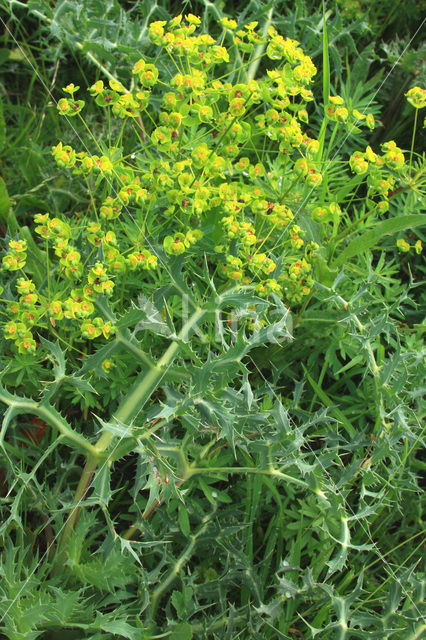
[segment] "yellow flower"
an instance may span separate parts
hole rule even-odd
[[[190,13],[185,16],[185,19],[189,24],[198,26],[199,25],[201,24],[201,18]]]
[[[114,79],[110,79],[112,80],[109,80],[109,84],[112,90],[121,93],[125,92],[125,89],[121,82],[118,81]]]
[[[63,318],[63,314],[62,305],[61,301],[57,300],[56,301],[52,301],[50,304],[49,309],[51,315],[54,319],[59,320]]]
[[[101,94],[104,90],[104,84],[102,80],[100,80],[96,82],[89,88],[89,92],[93,95],[97,95]]]
[[[23,354],[30,353],[34,353],[36,349],[36,342],[32,337],[31,333],[28,332],[24,337],[16,342],[18,349],[19,353]]]
[[[397,246],[399,250],[405,253],[406,253],[410,250],[410,246],[408,242],[403,239],[398,239],[397,242]]]
[[[225,17],[218,22],[226,29],[235,30],[237,27],[237,23],[235,20]]]
[[[408,91],[405,95],[407,97],[407,101],[413,106],[417,109],[423,109],[426,105],[426,90],[419,87],[415,86]]]
[[[64,113],[64,114],[68,112],[70,108],[69,101],[67,98],[63,98],[58,101],[57,108],[60,113]]]
[[[76,86],[72,83],[70,84],[69,84],[61,90],[72,95],[81,87],[77,86]]]
[[[95,166],[102,172],[106,174],[111,174],[113,170],[113,164],[109,158],[105,156],[102,156],[95,161]]]
[[[114,366],[115,366],[112,360],[108,359],[106,360],[104,360],[101,365],[105,373],[109,373]]]
[[[329,102],[336,105],[343,105],[344,103],[344,99],[340,96],[330,96],[329,98]]]
[[[375,126],[375,122],[373,114],[372,115],[371,113],[366,116],[366,124],[370,130],[373,130]]]

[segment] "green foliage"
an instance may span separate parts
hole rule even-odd
[[[0,631],[7,639],[106,638],[152,639],[279,638],[420,638],[424,630],[424,579],[420,564],[423,533],[420,482],[424,436],[421,246],[425,196],[424,158],[417,153],[425,90],[406,86],[412,135],[404,148],[371,132],[381,116],[377,91],[384,74],[375,66],[377,48],[365,41],[366,25],[378,39],[399,20],[396,3],[382,22],[384,3],[372,3],[365,17],[352,16],[350,3],[323,3],[265,3],[253,0],[229,18],[219,3],[201,2],[186,5],[182,22],[173,3],[3,1],[20,44],[7,33],[1,87],[13,72],[30,79],[27,90],[3,89],[0,128],[5,179],[0,184],[0,220],[4,233],[1,280],[2,300],[0,475]],[[56,74],[55,65],[61,53],[69,56]]]

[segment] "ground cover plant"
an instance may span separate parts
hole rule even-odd
[[[326,10],[322,7],[319,68],[299,42],[274,27],[274,4],[263,24],[227,16],[213,3],[213,21],[189,12],[146,23],[145,47],[122,50],[118,71],[91,57],[97,76],[89,83],[69,77],[56,92],[47,118],[58,137],[49,147],[43,180],[25,194],[26,212],[2,182],[1,212],[4,228],[2,263],[1,482],[1,631],[6,638],[172,638],[420,638],[425,630],[421,557],[423,531],[419,479],[423,439],[421,390],[424,359],[420,284],[425,175],[424,157],[417,151],[426,102],[426,90],[415,83],[405,93],[412,131],[406,148],[391,139],[369,144],[380,114],[374,100],[378,81],[339,92],[331,74]],[[33,2],[34,13],[46,9]]]

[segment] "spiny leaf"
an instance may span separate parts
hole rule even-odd
[[[58,341],[53,342],[46,339],[42,336],[40,336],[40,340],[46,351],[47,358],[53,362],[53,372],[56,380],[61,380],[65,375],[66,366],[64,353],[60,346]]]
[[[134,569],[134,564],[129,555],[121,555],[119,548],[115,547],[112,551],[105,556],[98,554],[94,556],[94,559],[77,564],[70,567],[73,573],[83,584],[92,585],[103,591],[113,592],[115,588],[124,586],[133,583],[137,580],[137,575]]]
[[[93,492],[92,498],[98,501],[102,506],[107,506],[112,496],[111,485],[110,487],[111,477],[111,469],[110,465],[108,461],[105,461],[102,465],[96,472],[92,483],[94,494]]]
[[[133,640],[142,640],[147,637],[145,634],[141,635],[141,628],[138,629],[132,626],[123,620],[113,620],[110,615],[102,615],[98,613],[97,617],[93,624],[93,628],[102,630],[103,631]]]
[[[106,377],[106,375],[102,368],[102,362],[106,359],[110,358],[113,354],[120,346],[118,340],[110,340],[106,345],[97,348],[96,352],[85,359],[82,366],[79,371],[80,377],[89,371],[94,370],[96,374],[101,376]]]
[[[131,327],[135,327],[134,335],[143,330],[148,330],[158,335],[169,336],[173,334],[167,324],[163,319],[160,310],[147,298],[141,295],[138,299],[138,306],[133,304],[127,312],[119,319],[117,324],[118,328]]]

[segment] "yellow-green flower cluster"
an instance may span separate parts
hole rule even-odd
[[[388,200],[390,193],[395,188],[395,182],[394,173],[399,174],[405,165],[405,159],[402,151],[393,140],[381,145],[382,155],[376,154],[369,145],[365,152],[357,151],[352,154],[349,163],[352,170],[355,174],[362,175],[367,175],[368,195],[367,204],[370,208],[374,206],[382,213],[386,212],[389,207]],[[371,199],[377,196],[381,198],[377,203]]]
[[[61,98],[58,102],[57,109],[60,115],[70,117],[76,116],[77,114],[81,112],[85,104],[84,100],[77,100],[65,98]]]
[[[157,155],[136,167],[115,150],[101,157],[59,145],[54,148],[54,155],[60,165],[88,176],[96,170],[110,187],[99,208],[99,226],[91,226],[87,238],[94,246],[103,248],[103,268],[118,277],[128,270],[157,268],[157,256],[143,247],[131,250],[126,255],[106,234],[106,225],[124,217],[129,206],[137,217],[145,218],[158,210],[157,202],[167,201],[161,212],[168,221],[161,243],[166,253],[179,256],[192,249],[202,235],[203,218],[213,212],[222,231],[221,243],[214,242],[217,255],[225,254],[220,272],[231,280],[248,281],[262,279],[259,290],[265,295],[282,291],[270,276],[277,265],[267,252],[277,228],[285,234],[285,244],[292,255],[304,249],[303,232],[297,224],[285,233],[294,216],[290,206],[265,195],[264,187],[267,170],[261,161],[253,163],[248,155],[240,154],[252,136],[263,136],[265,140],[276,141],[279,149],[278,167],[288,165],[294,176],[311,188],[321,184],[322,178],[317,158],[319,143],[305,134],[301,126],[309,120],[306,105],[314,99],[309,87],[316,73],[315,66],[296,41],[279,35],[271,26],[265,39],[257,31],[258,23],[252,22],[237,30],[236,22],[226,18],[220,24],[231,36],[240,52],[250,53],[257,44],[265,42],[268,60],[281,61],[260,80],[232,83],[214,79],[214,67],[229,61],[229,52],[206,34],[197,34],[201,19],[189,13],[171,20],[150,23],[149,39],[177,60],[186,60],[162,91],[158,66],[141,58],[136,62],[132,71],[138,83],[131,91],[112,79],[107,87],[101,79],[89,88],[98,106],[111,108],[112,115],[132,120],[144,117],[154,92],[160,92],[162,110],[155,125],[144,131]],[[109,276],[95,286],[111,296],[113,289]],[[204,127],[204,139],[194,144],[194,127]],[[258,232],[265,225],[267,243],[262,251],[257,248],[266,241]],[[175,219],[184,220],[185,231],[173,223]],[[69,261],[67,250],[60,260]],[[71,258],[78,258],[72,246]],[[72,87],[72,98],[77,88]]]
[[[312,212],[312,219],[319,223],[326,224],[333,223],[337,229],[340,218],[342,214],[342,211],[338,203],[334,202],[331,202],[326,204],[315,207]]]
[[[329,102],[325,107],[325,114],[331,121],[345,123],[351,132],[355,132],[357,126],[364,125],[373,130],[375,126],[374,116],[370,113],[365,115],[356,109],[352,109],[347,105],[341,96],[335,95],[337,96],[329,96]]]
[[[417,254],[421,254],[423,248],[420,239],[415,242],[414,245],[410,245],[405,239],[402,238],[397,240],[397,248],[403,253],[408,253],[411,249],[415,250]]]
[[[170,21],[158,21],[150,24],[149,31],[149,38],[155,44],[166,49],[173,56],[186,56],[190,64],[205,67],[210,66],[229,61],[228,51],[224,47],[216,44],[214,39],[209,34],[195,35],[194,34],[201,21],[199,17],[192,14],[187,14],[184,18],[180,15]],[[164,28],[167,23],[167,29]]]
[[[257,284],[255,288],[257,294],[261,297],[267,297],[272,294],[280,296],[282,295],[283,291],[282,285],[273,278],[269,278],[264,281]]]
[[[68,223],[56,217],[52,219],[47,212],[46,214],[36,214],[33,221],[36,223],[35,232],[43,238],[51,242],[56,257],[59,258],[59,264],[61,268],[61,272],[69,279],[76,279],[81,275],[82,271],[81,254],[70,242],[71,236],[71,229]]]
[[[81,326],[81,333],[83,337],[92,340],[102,335],[104,338],[108,338],[115,333],[116,329],[111,323],[110,321],[105,322],[101,317],[96,317],[92,319],[84,321]]]
[[[156,269],[158,264],[158,259],[156,255],[152,254],[149,250],[145,249],[141,249],[131,253],[126,256],[125,263],[130,270],[142,269],[147,271]],[[116,264],[117,256],[115,262],[112,266],[116,268],[112,270],[117,271]],[[123,269],[120,262],[120,266],[119,270]]]
[[[14,340],[15,345],[18,347],[18,352],[23,354],[30,353],[34,353],[36,349],[36,343],[31,333],[25,323],[12,321],[6,324],[4,328],[4,337],[8,340]]]
[[[2,260],[3,268],[9,271],[16,271],[21,269],[25,267],[27,255],[27,244],[25,240],[10,240],[8,246],[9,250]]]
[[[276,266],[275,262],[263,252],[259,253],[252,255],[247,256],[248,266],[253,273],[257,275],[259,272],[263,272],[264,274],[268,275],[272,274],[275,270]]]
[[[426,105],[426,89],[420,88],[422,87],[415,86],[408,91],[405,95],[409,103],[417,109],[423,109]]]
[[[140,267],[150,271],[157,267],[157,256],[142,247],[139,242],[127,240],[125,252],[118,248],[119,241],[115,232],[106,227],[107,221],[91,222],[81,225],[77,219],[71,224],[57,217],[45,213],[34,216],[36,234],[46,241],[47,258],[56,276],[55,294],[44,291],[42,296],[35,292],[35,285],[30,278],[19,278],[15,287],[20,299],[9,304],[8,311],[13,320],[5,326],[5,334],[8,339],[13,339],[21,353],[33,353],[37,345],[30,330],[50,325],[55,328],[59,322],[65,327],[69,321],[75,321],[80,327],[80,334],[83,339],[108,338],[116,331],[111,324],[94,315],[96,298],[100,295],[113,296],[115,284],[113,278]],[[9,244],[9,251],[3,258],[3,269],[16,271],[25,267],[26,241],[13,239]],[[90,256],[99,251],[104,260],[90,260]],[[75,285],[68,294],[70,282]],[[193,242],[195,236],[187,235]],[[89,258],[83,259],[83,254]]]
[[[108,296],[112,295],[113,290],[114,286],[114,282],[110,280],[108,276],[106,267],[100,262],[96,262],[94,266],[90,270],[88,276],[88,283],[93,289],[97,293],[102,293]]]
[[[309,294],[314,284],[314,281],[312,275],[312,264],[304,257],[293,261],[289,266],[286,272],[282,273],[279,279],[285,296],[291,303],[298,304],[302,301],[303,297]]]
[[[71,146],[67,145],[63,145],[60,141],[56,146],[52,148],[52,154],[55,160],[60,167],[66,168],[70,168],[74,166],[76,162],[76,153]]]
[[[312,188],[319,186],[322,182],[322,176],[320,172],[320,169],[318,164],[314,162],[309,162],[306,158],[302,157],[297,159],[294,164],[293,169],[294,173],[300,178],[304,179],[307,185]]]
[[[12,320],[5,325],[4,330],[4,335],[7,340],[13,340],[18,349],[19,353],[34,353],[36,348],[36,343],[31,332],[31,328],[37,323],[42,311],[39,302],[39,297],[35,290],[35,284],[29,279],[21,277],[17,280],[16,289],[19,296],[17,302],[11,302],[8,307],[8,312]]]
[[[223,228],[228,239],[238,239],[241,243],[242,247],[247,250],[258,241],[255,233],[255,229],[251,222],[240,222],[236,216],[230,215],[222,219]]]
[[[98,80],[88,89],[93,101],[113,118],[120,118],[120,140],[114,145],[78,149],[59,141],[51,150],[59,167],[81,177],[90,188],[86,210],[59,218],[45,213],[35,216],[35,231],[44,248],[52,279],[48,291],[37,292],[22,282],[17,286],[18,300],[10,302],[7,333],[23,352],[35,350],[32,328],[78,328],[80,339],[106,339],[114,333],[114,326],[97,315],[98,296],[107,296],[115,308],[123,304],[122,294],[137,295],[175,255],[198,265],[207,256],[222,287],[233,282],[254,285],[259,296],[280,295],[290,304],[298,304],[312,291],[315,243],[305,240],[303,217],[295,220],[300,204],[307,191],[322,184],[319,141],[305,133],[316,67],[297,41],[282,36],[271,26],[267,34],[260,33],[256,22],[240,25],[228,18],[220,19],[223,39],[216,42],[210,35],[199,33],[200,17],[189,14],[169,20],[150,23],[148,39],[176,62],[172,77],[161,75],[160,53],[134,63],[130,89],[116,79]],[[354,153],[349,162],[353,172],[367,177],[370,199],[380,195],[379,209],[383,210],[394,184],[393,174],[402,169],[405,158],[394,142],[384,144],[380,157],[370,148]],[[241,73],[231,83],[224,69],[232,55],[247,59],[258,44],[265,44],[265,76],[244,81]],[[373,129],[374,118],[351,108],[340,96],[332,96],[325,108],[328,119],[352,128],[359,122]],[[318,229],[328,235],[327,224],[337,227],[343,214],[337,202],[323,202],[323,198],[309,209]],[[4,268],[13,272],[25,268],[26,242],[13,239],[3,260]],[[67,96],[58,101],[58,111],[65,116],[80,115],[85,102],[74,98],[80,88],[70,84],[63,89]],[[140,148],[131,155],[123,141],[130,127],[140,142]],[[420,105],[423,95],[413,90],[406,97]],[[230,40],[233,44],[228,49],[223,45]]]
[[[394,141],[390,141],[380,145],[383,152],[383,160],[385,164],[391,169],[398,170],[402,168],[405,162],[405,159],[401,149],[398,147]]]
[[[163,243],[164,249],[168,254],[175,255],[179,255],[185,252],[187,248],[188,248],[202,238],[203,232],[199,229],[195,229],[193,230],[189,230],[186,234],[180,233],[176,233],[172,236],[165,236]]]
[[[266,51],[267,56],[272,60],[280,60],[284,58],[287,62],[284,66],[281,77],[285,82],[285,78],[290,81],[288,87],[290,95],[299,95],[303,86],[310,84],[314,76],[317,72],[316,68],[309,56],[306,56],[299,46],[300,43],[289,38],[285,38],[276,32],[275,27],[269,27],[268,34],[270,38]]]

